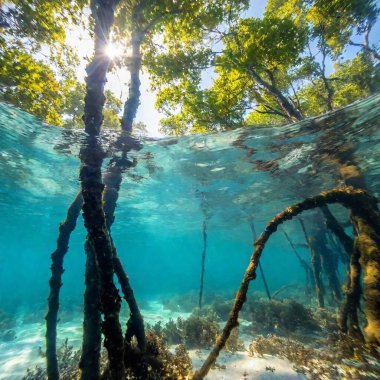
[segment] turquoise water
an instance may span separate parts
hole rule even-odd
[[[200,263],[203,246],[202,223],[207,220],[207,250],[204,293],[207,301],[217,296],[231,298],[238,287],[252,251],[252,235],[249,222],[254,221],[257,234],[262,231],[267,221],[288,205],[341,184],[334,161],[328,158],[330,154],[350,146],[350,157],[363,172],[368,190],[376,196],[380,196],[380,95],[331,114],[286,127],[246,128],[218,134],[142,141],[143,149],[129,153],[130,159],[137,159],[137,165],[126,173],[121,189],[112,232],[117,249],[128,273],[137,298],[143,309],[149,310],[150,303],[179,295],[196,299],[199,285]],[[50,272],[50,254],[54,251],[59,223],[65,218],[66,210],[79,188],[78,176],[79,166],[78,154],[82,133],[42,124],[39,120],[9,105],[0,105],[0,308],[14,319],[15,339],[0,342],[0,379],[21,378],[21,374],[35,362],[44,365],[37,353],[38,346],[43,348],[44,319]],[[81,328],[81,309],[84,287],[84,249],[85,232],[81,217],[71,238],[69,251],[65,259],[62,291],[61,340],[68,336],[79,347]],[[262,263],[270,290],[274,291],[290,283],[294,289],[303,289],[304,272],[281,231],[269,243],[263,254]],[[310,260],[302,231],[297,220],[284,225],[303,258]],[[116,153],[111,143],[117,135],[110,132],[102,137],[110,157]],[[342,223],[348,220],[347,212],[337,206],[330,208]],[[251,292],[264,292],[262,277],[251,285]],[[340,264],[339,273],[343,283],[344,267]],[[22,355],[22,360],[11,362],[16,355]],[[24,339],[32,327],[34,332]]]

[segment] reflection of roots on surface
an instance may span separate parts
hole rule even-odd
[[[265,229],[254,244],[255,248],[238,291],[227,321],[212,350],[202,366],[193,376],[193,380],[201,380],[205,377],[216,360],[220,352],[224,347],[232,331],[238,324],[239,313],[245,303],[250,282],[256,278],[256,272],[262,252],[268,240],[281,224],[308,210],[334,203],[338,203],[350,210],[356,231],[355,246],[359,252],[360,262],[364,272],[364,294],[366,302],[365,313],[367,319],[366,338],[369,343],[380,344],[380,217],[376,199],[362,189],[355,189],[349,185],[328,191],[322,192],[315,197],[307,198],[303,201],[288,207],[277,215],[267,224]]]

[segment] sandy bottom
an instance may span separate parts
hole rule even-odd
[[[10,342],[0,342],[0,380],[20,380],[25,374],[27,369],[37,366],[45,367],[45,359],[41,354],[45,349],[44,345],[45,323],[37,323],[23,324],[19,323],[15,329],[16,339]],[[264,380],[269,379],[305,379],[306,377],[295,372],[291,363],[280,358],[269,356],[262,358],[255,358],[249,357],[247,352],[227,353],[223,352],[217,360],[218,368],[212,370],[207,377],[208,380],[233,379],[251,380],[256,379]],[[186,318],[190,315],[186,313],[174,312],[163,308],[161,302],[155,301],[148,304],[146,309],[142,310],[145,322],[151,324],[161,321],[165,324],[170,318],[175,319],[179,317]],[[69,322],[59,323],[58,328],[59,344],[67,338],[70,345],[79,348],[81,343],[82,333],[82,320],[79,316]],[[193,369],[199,368],[209,352],[206,350],[189,350],[190,355],[193,362]],[[242,336],[244,343],[248,347],[250,337]]]

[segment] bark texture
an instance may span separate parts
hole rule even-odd
[[[331,212],[327,206],[321,208],[323,214],[326,220],[326,224],[329,229],[334,233],[343,247],[347,255],[348,260],[351,256],[353,251],[353,239],[345,233],[344,229],[343,228],[336,219]]]
[[[363,291],[365,302],[365,306],[364,310],[367,321],[367,325],[364,330],[367,342],[380,346],[380,228],[376,224],[368,223],[366,215],[357,215],[353,212],[353,218],[357,236],[355,240],[355,249],[358,249],[360,257],[359,261],[363,271]],[[374,212],[379,213],[377,210],[377,205],[374,201],[373,208]]]
[[[311,261],[313,269],[314,277],[316,288],[315,287],[319,307],[324,308],[325,306],[325,302],[324,298],[325,292],[322,276],[322,265],[320,253],[317,246],[318,242],[316,236],[309,237],[309,241],[311,253]]]
[[[51,267],[51,277],[49,281],[50,291],[48,299],[48,311],[45,318],[46,320],[46,347],[47,375],[49,380],[55,380],[59,379],[59,371],[57,357],[56,341],[57,337],[57,319],[59,307],[59,303],[60,289],[62,285],[62,275],[64,272],[63,265],[64,257],[68,250],[70,237],[72,232],[76,226],[77,219],[81,210],[83,201],[81,192],[79,192],[69,207],[67,213],[66,219],[60,224],[56,250],[51,255],[52,264]]]
[[[359,307],[358,293],[360,288],[360,266],[363,274],[363,293],[365,301],[365,306],[364,311],[367,321],[367,325],[364,330],[365,334],[365,338],[367,342],[380,345],[380,250],[379,246],[380,238],[380,232],[373,224],[369,223],[365,214],[357,214],[351,211],[351,218],[356,234],[356,238],[354,242],[354,250],[359,250],[359,261],[350,262],[350,286],[347,290],[347,301],[352,303],[350,310],[355,306]],[[344,148],[332,155],[337,163],[339,177],[343,180],[344,183],[358,189],[366,189],[365,179],[359,167],[356,162],[352,144],[346,144]],[[372,203],[373,213],[380,213],[376,202]],[[352,325],[355,325],[355,315],[351,314]],[[350,330],[355,334],[356,327]]]
[[[91,3],[92,16],[95,22],[95,55],[87,69],[85,105],[83,118],[87,137],[80,150],[81,167],[80,176],[83,199],[83,211],[84,223],[88,233],[88,243],[94,251],[98,269],[100,288],[101,311],[104,316],[102,323],[102,331],[105,337],[104,344],[108,353],[110,378],[114,380],[123,379],[125,375],[124,360],[123,338],[119,318],[121,300],[113,280],[114,271],[113,264],[114,248],[108,231],[102,203],[102,194],[104,187],[102,182],[101,167],[104,156],[99,139],[100,130],[103,119],[102,114],[105,100],[104,89],[109,63],[109,58],[105,53],[110,31],[114,21],[114,10],[118,0],[98,0]],[[86,361],[97,361],[87,355],[98,355],[95,347],[87,354],[82,356],[82,368],[87,368]],[[82,374],[83,378],[97,379],[98,368],[92,368],[92,373]]]
[[[100,363],[101,341],[101,316],[99,278],[99,273],[94,250],[88,239],[85,244],[86,261],[85,278],[84,309],[83,336],[81,361],[80,359],[79,367],[81,370],[81,380],[91,380],[100,378]]]
[[[268,299],[270,300],[272,299],[268,284],[266,280],[265,274],[263,269],[261,263],[259,263],[259,268],[260,274],[262,278],[264,286]],[[257,238],[254,223],[252,220],[250,223],[250,226],[252,234],[253,239],[253,243],[255,242]]]
[[[118,142],[123,144],[123,152],[122,157],[112,160],[108,169],[104,176],[104,180],[105,188],[103,194],[104,209],[108,230],[110,230],[115,218],[114,214],[118,198],[120,187],[122,180],[122,174],[131,167],[135,166],[136,162],[128,160],[127,153],[133,148],[137,147],[136,142],[128,135],[122,135],[122,139]],[[125,338],[125,343],[130,343],[133,336],[135,336],[141,351],[145,351],[145,331],[143,318],[141,314],[130,283],[129,278],[123,267],[122,263],[113,244],[113,260],[114,270],[119,282],[124,297],[130,309],[130,317],[127,324],[127,328]]]
[[[140,87],[141,83],[140,79],[141,61],[141,52],[140,50],[142,38],[139,33],[133,33],[132,40],[132,57],[130,58],[129,69],[130,74],[129,95],[127,100],[124,105],[124,109],[123,114],[121,125],[123,130],[128,132],[132,131],[133,122],[136,116],[137,112],[140,102]]]
[[[351,336],[360,340],[364,340],[364,337],[360,328],[358,316],[357,312],[360,306],[361,288],[361,267],[359,263],[360,253],[358,248],[356,245],[351,255],[350,259],[346,289],[346,298],[340,310],[338,321],[339,328],[342,332],[347,333]]]

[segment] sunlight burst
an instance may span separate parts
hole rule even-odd
[[[123,50],[121,47],[111,43],[107,45],[106,52],[106,53],[109,58],[113,59],[122,55]]]

